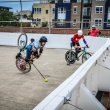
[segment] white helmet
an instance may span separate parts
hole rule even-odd
[[[96,26],[94,25],[92,25],[92,28],[96,28]]]
[[[78,34],[79,36],[83,35],[83,31],[82,30],[78,30]]]

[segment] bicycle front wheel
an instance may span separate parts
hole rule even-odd
[[[30,72],[31,68],[31,64],[28,62],[27,62],[23,59],[19,57],[19,58],[16,59],[16,66],[20,72],[21,71],[22,73],[26,73]]]
[[[85,53],[84,55],[83,53],[82,59],[82,63],[83,63],[88,60],[91,56],[91,54],[89,53]]]
[[[65,59],[67,63],[69,62],[71,64],[75,63],[76,59],[75,54],[74,52],[69,50],[70,51],[67,51],[65,55]]]
[[[20,34],[20,36],[18,38],[17,44],[18,48],[22,50],[23,49],[26,47],[28,39],[26,33],[24,33]]]

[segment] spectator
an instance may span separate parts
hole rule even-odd
[[[89,31],[88,35],[95,37],[98,37],[101,33],[99,29],[96,29],[95,25],[93,25],[91,30]]]

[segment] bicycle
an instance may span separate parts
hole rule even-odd
[[[82,57],[82,63],[83,63],[91,57],[91,54],[88,52],[86,50],[87,47],[80,47],[82,48],[80,53],[78,54],[78,58],[76,58],[76,53],[75,49],[72,49],[72,48],[65,53],[65,58],[66,62],[70,64],[74,64],[76,61],[77,59],[79,62],[79,58]]]
[[[23,57],[22,53],[23,54],[26,48],[27,43],[28,39],[27,35],[25,34],[27,33],[23,33],[21,34],[20,34],[19,38],[18,36],[17,45],[19,50],[20,50],[16,57],[16,66],[20,72],[21,71],[23,73],[27,73],[31,71],[31,66],[32,64],[35,68],[43,78],[45,82],[49,82],[48,81],[44,76],[35,65],[34,66],[33,60],[27,60]],[[36,58],[37,60],[37,57],[33,58],[35,59]]]

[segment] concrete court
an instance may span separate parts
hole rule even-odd
[[[10,47],[0,46],[0,110],[31,110],[39,103],[59,85],[66,79],[79,67],[81,63],[79,62],[77,62],[73,65],[67,66],[65,60],[64,55],[67,50],[63,49],[45,49],[41,58],[35,61],[34,63],[39,69],[42,73],[48,77],[49,82],[46,84],[44,83],[42,78],[39,74],[35,69],[33,66],[32,69],[30,73],[24,74],[19,71],[16,67],[15,62],[15,56],[18,51],[17,47]]]

